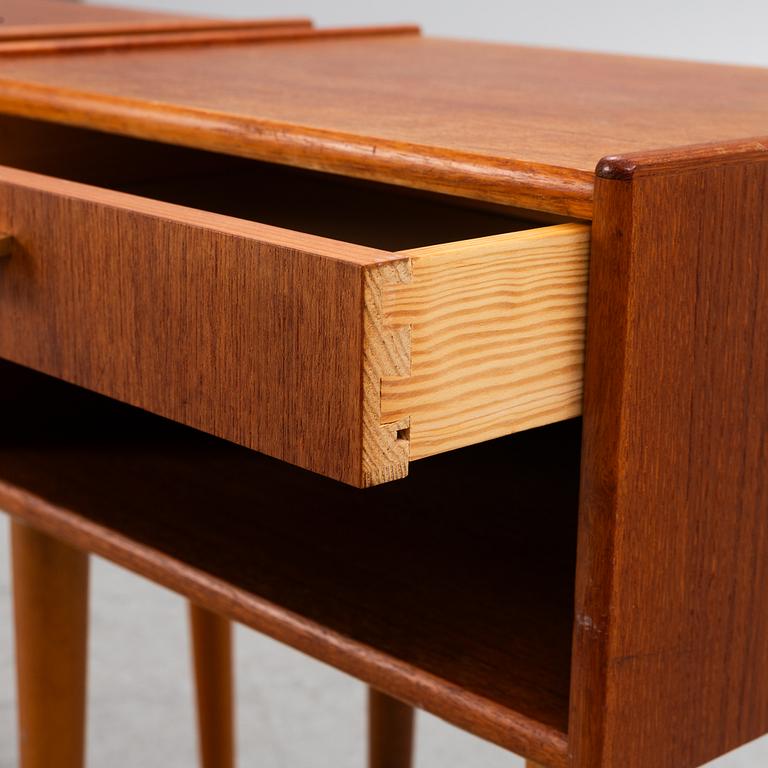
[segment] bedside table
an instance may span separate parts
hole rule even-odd
[[[387,693],[553,768],[662,768],[698,765],[768,731],[768,138],[768,70],[589,54],[428,38],[411,27],[320,30],[296,27],[105,34],[0,41],[0,224],[6,256],[0,267],[0,353],[17,377],[25,366],[111,400],[40,377],[41,402],[83,398],[83,450],[22,450],[24,416],[39,407],[26,396],[0,468],[4,508],[57,536],[108,557],[346,671]],[[150,491],[163,501],[159,514],[146,514]],[[40,425],[39,446],[50,444],[50,421]]]

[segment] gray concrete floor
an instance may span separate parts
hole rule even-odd
[[[194,768],[196,761],[185,602],[181,598],[97,558],[92,569],[88,761],[90,768]],[[365,764],[365,688],[357,681],[252,631],[239,627],[236,636],[240,768],[363,768]],[[522,768],[522,760],[420,712],[417,730],[417,768]],[[12,768],[17,765],[10,593],[7,526],[4,517],[0,517],[0,768]],[[763,739],[712,764],[712,768],[764,768],[768,763],[768,739]]]

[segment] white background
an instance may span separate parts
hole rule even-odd
[[[541,0],[523,3],[478,0],[451,4],[440,0],[388,0],[387,4],[344,0],[294,0],[263,2],[234,0],[121,0],[120,5],[226,16],[310,15],[322,26],[407,21],[419,22],[428,34],[761,65],[768,65],[768,3],[763,0],[747,2],[646,0],[639,2],[596,0]],[[98,560],[93,571],[89,757],[90,768],[190,768],[195,765],[193,718],[190,700],[190,677],[184,603],[172,594]],[[242,768],[364,768],[364,689],[358,682],[247,630],[238,630],[239,730]],[[418,723],[417,768],[519,768],[523,761],[422,714]],[[0,716],[0,768],[16,766],[14,722],[7,536],[4,527],[0,531]],[[763,739],[711,764],[713,768],[764,768],[768,763],[768,739]]]
[[[763,0],[618,0],[535,0],[522,3],[509,0],[475,0],[456,2],[445,0],[389,0],[385,3],[360,0],[211,0],[112,0],[112,4],[140,8],[171,10],[209,15],[251,17],[285,15],[309,16],[323,26],[412,21],[419,23],[428,34],[585,49],[755,64],[768,66],[768,3]]]

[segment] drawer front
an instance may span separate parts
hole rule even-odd
[[[378,388],[366,380],[404,372],[394,362],[406,352],[389,350],[399,334],[385,331],[364,309],[365,298],[389,279],[400,279],[391,264],[406,262],[390,254],[11,169],[0,167],[0,232],[12,235],[8,258],[0,259],[0,356],[351,484],[366,485],[403,475],[407,470],[407,444],[397,438],[397,426],[380,428]],[[376,360],[366,361],[365,348],[377,350]]]

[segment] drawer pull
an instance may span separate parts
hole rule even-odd
[[[7,257],[11,255],[13,237],[10,235],[0,233],[0,258]]]

